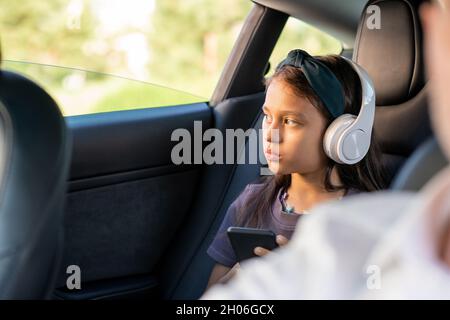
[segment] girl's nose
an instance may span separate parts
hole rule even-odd
[[[279,143],[280,141],[280,131],[278,127],[274,126],[273,122],[271,125],[266,127],[264,131],[264,136],[265,140],[269,143]]]

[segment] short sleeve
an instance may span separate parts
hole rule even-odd
[[[247,185],[243,192],[239,195],[237,199],[230,205],[228,209],[220,227],[212,243],[208,249],[207,252],[210,257],[218,263],[227,267],[233,267],[237,262],[235,254],[227,235],[227,229],[231,226],[237,226],[237,217],[236,217],[238,209],[244,204],[248,197],[251,192],[251,185]]]

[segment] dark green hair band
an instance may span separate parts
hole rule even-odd
[[[276,70],[278,70],[282,67],[288,65],[301,68],[308,82],[313,90],[321,100],[332,117],[334,119],[343,114],[345,106],[344,92],[341,84],[332,71],[320,61],[310,55],[305,51],[300,49],[296,49],[289,52],[288,56],[277,66]]]

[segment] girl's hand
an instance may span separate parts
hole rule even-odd
[[[269,253],[271,252],[271,251],[265,248],[259,247],[255,247],[254,251],[255,255],[260,256],[264,256]],[[281,247],[287,244],[289,241],[287,238],[281,235],[277,235],[276,237],[276,241],[279,246]]]

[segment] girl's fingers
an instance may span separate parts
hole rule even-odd
[[[271,251],[261,247],[255,247],[254,252],[255,255],[260,256],[264,256],[270,252]]]
[[[254,254],[258,256],[263,256],[267,254],[272,251],[265,248],[259,247],[255,247],[254,250]],[[289,241],[287,238],[281,235],[277,235],[276,237],[276,241],[279,246],[282,246],[286,245]]]
[[[276,241],[279,246],[283,246],[287,244],[290,241],[287,238],[281,235],[277,235],[276,240]]]

